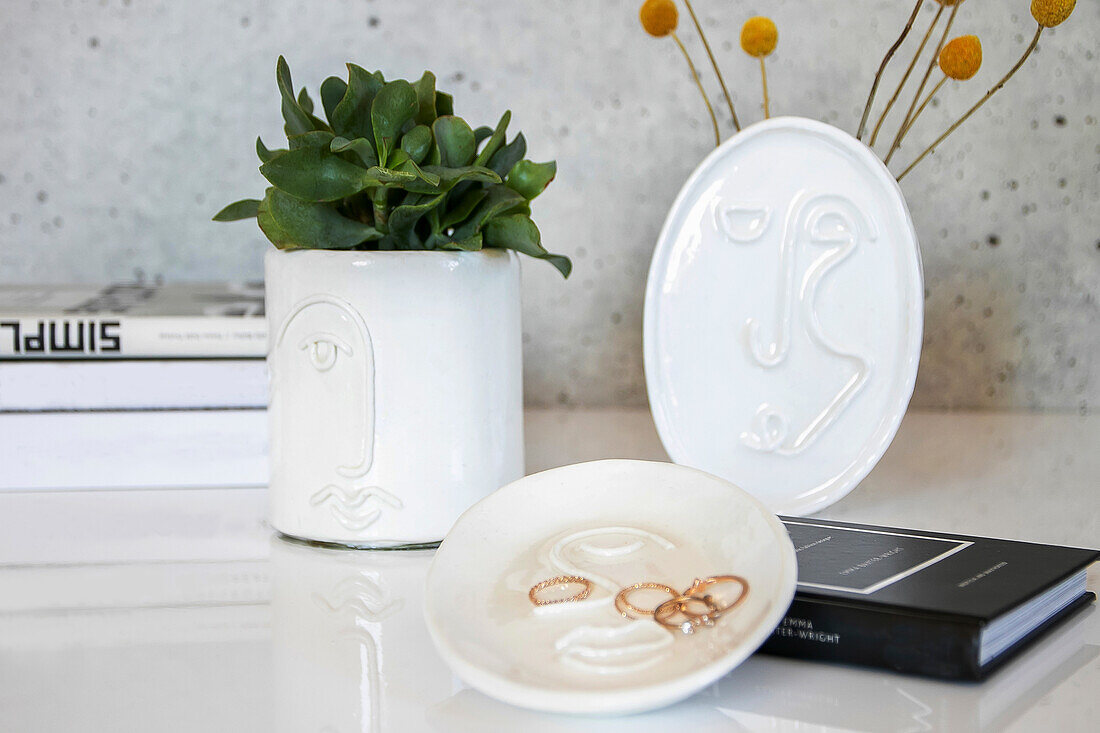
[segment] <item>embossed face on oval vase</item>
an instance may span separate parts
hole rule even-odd
[[[291,440],[282,435],[283,443],[272,447],[289,472],[303,471],[287,479],[309,487],[309,501],[316,511],[324,512],[346,529],[362,531],[378,520],[386,510],[401,508],[401,501],[382,487],[374,486],[367,479],[373,463],[375,431],[374,356],[369,330],[362,316],[349,304],[332,296],[318,295],[295,304],[279,329],[273,351],[272,374],[272,406],[289,414],[313,416]],[[317,473],[316,466],[328,466],[327,472]],[[281,385],[293,383],[294,389],[283,389]]]
[[[646,368],[649,393],[657,428],[672,460],[718,475],[746,489],[778,513],[799,514],[823,508],[851,490],[875,464],[893,437],[912,392],[921,345],[923,291],[916,237],[900,190],[884,166],[863,144],[829,125],[795,118],[776,118],[750,127],[713,152],[689,180],[672,208],[654,255],[647,290],[645,325]]]

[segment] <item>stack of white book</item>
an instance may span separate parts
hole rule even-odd
[[[267,421],[266,335],[262,284],[147,284],[139,282],[109,286],[0,286],[0,490],[264,486],[267,479]]]

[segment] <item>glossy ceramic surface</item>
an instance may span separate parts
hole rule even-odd
[[[870,471],[891,442],[912,394],[920,353],[923,317],[923,287],[919,250],[905,202],[893,177],[865,145],[830,125],[799,118],[776,118],[748,127],[709,155],[686,183],[669,213],[654,253],[647,286],[644,323],[646,376],[652,412],[664,445],[674,461],[724,477],[758,497],[777,513],[805,515],[841,499]]]
[[[473,507],[460,518],[437,552],[426,581],[425,619],[441,656],[465,683],[501,701],[538,710],[569,713],[626,713],[659,708],[695,693],[733,669],[759,646],[782,618],[793,596],[796,572],[794,549],[780,521],[751,496],[719,478],[672,464],[622,460],[609,460],[567,466],[527,477],[505,487]],[[740,574],[750,583],[745,601],[714,625],[688,635],[662,627],[649,618],[624,619],[613,606],[614,597],[624,586],[651,581],[684,590],[696,579],[719,574]],[[595,585],[586,600],[536,607],[528,597],[529,589],[541,581],[562,575],[585,577]],[[638,604],[657,605],[639,594]]]
[[[357,545],[387,545],[439,541],[462,511],[500,486],[523,475],[522,383],[519,262],[514,253],[270,251],[265,258],[269,331],[272,525],[293,537]]]

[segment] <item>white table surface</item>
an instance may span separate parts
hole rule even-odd
[[[422,579],[432,552],[394,553],[341,552],[304,547],[275,539],[264,524],[264,491],[224,489],[0,494],[0,731],[295,731],[691,731],[760,731],[1095,730],[1100,716],[1100,614],[1088,608],[982,684],[948,683],[870,670],[756,655],[720,682],[681,704],[641,717],[586,719],[529,713],[491,700],[455,680],[433,650],[421,617]],[[818,517],[1085,546],[1100,546],[1100,418],[1064,415],[912,412],[880,465],[851,495]],[[546,411],[527,413],[528,470],[533,471],[603,456],[665,459],[646,410]],[[1098,587],[1095,568],[1088,585]]]

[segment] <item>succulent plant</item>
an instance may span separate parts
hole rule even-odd
[[[258,137],[256,144],[261,173],[271,184],[262,200],[246,199],[228,205],[213,220],[232,221],[255,217],[263,232],[278,249],[387,250],[480,250],[484,248],[505,248],[548,261],[567,278],[572,266],[569,258],[548,253],[542,246],[539,230],[530,217],[530,203],[556,175],[555,162],[537,163],[525,159],[526,142],[521,132],[508,142],[505,135],[511,114],[506,111],[495,128],[474,128],[453,114],[453,97],[435,89],[435,76],[427,70],[418,81],[395,80],[387,82],[382,75],[348,63],[348,81],[329,76],[321,85],[319,93],[326,120],[315,115],[313,102],[303,87],[296,96],[287,62],[280,56],[276,72],[288,149],[269,150]]]

